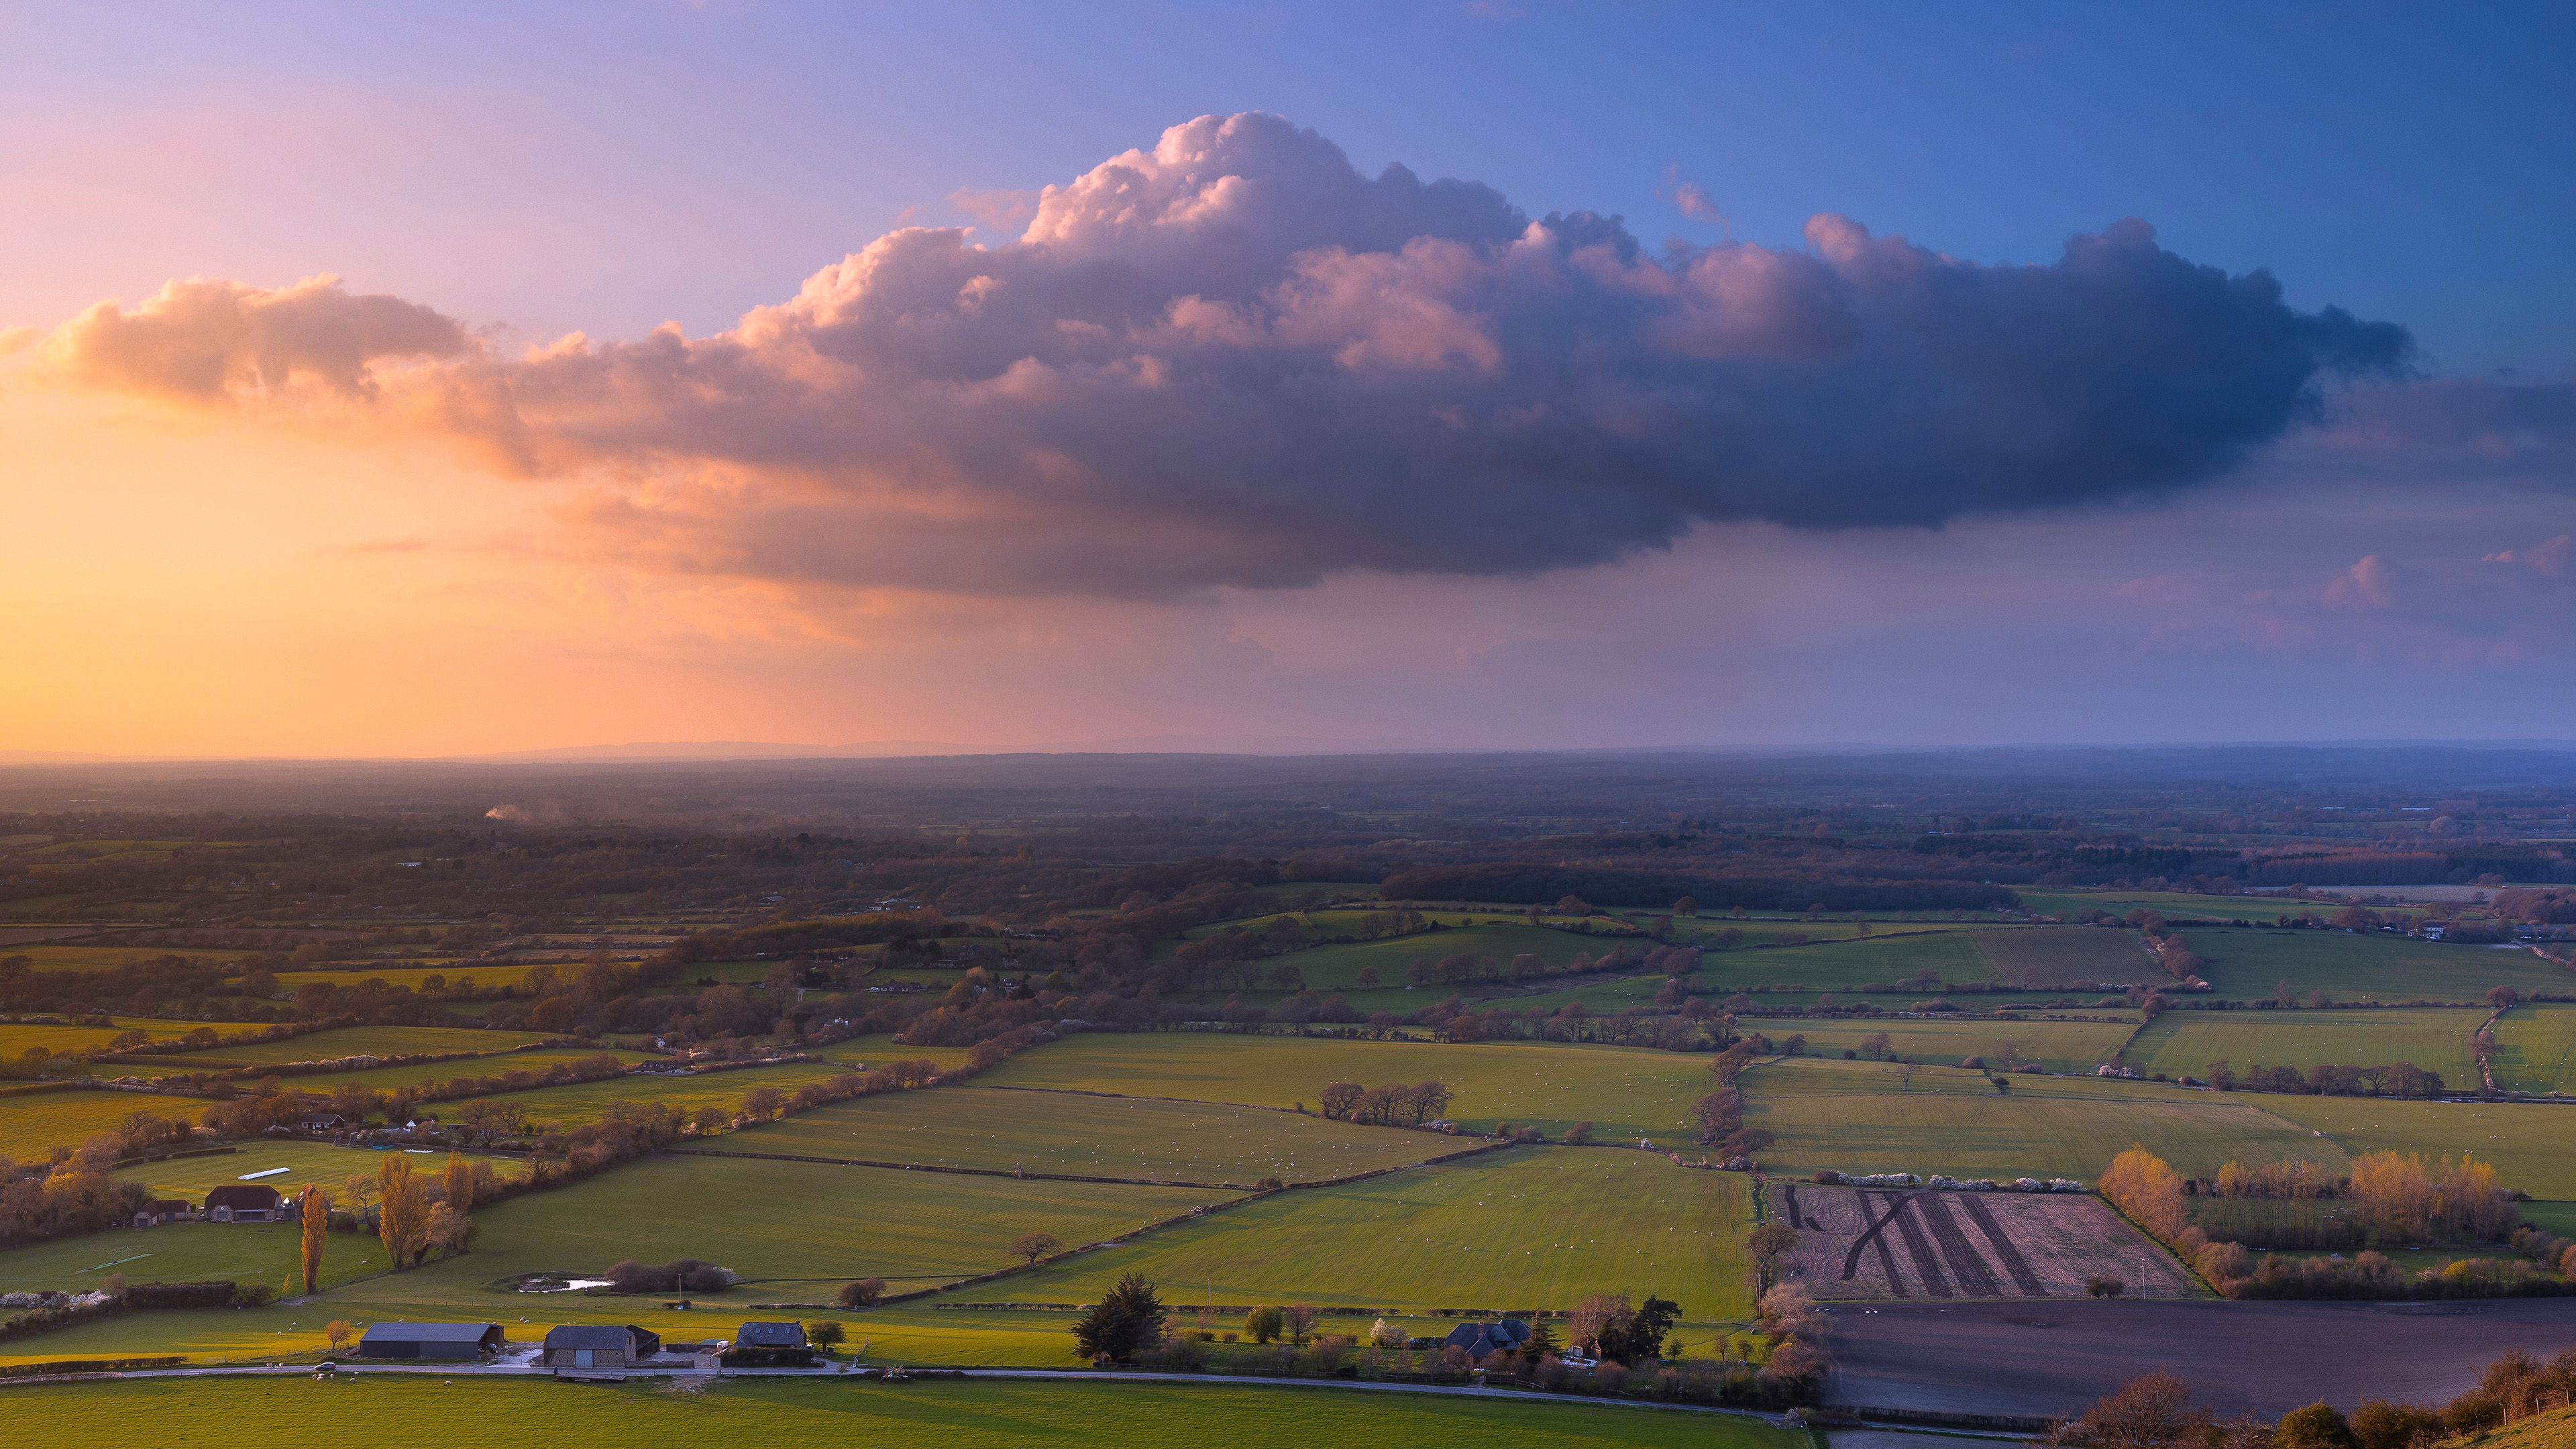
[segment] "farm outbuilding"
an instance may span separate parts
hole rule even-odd
[[[137,1228],[153,1227],[165,1222],[184,1221],[193,1216],[194,1210],[188,1201],[177,1199],[154,1199],[144,1203],[135,1215],[134,1224]]]
[[[631,1325],[589,1325],[559,1325],[548,1332],[544,1341],[544,1364],[554,1369],[624,1368],[649,1358],[659,1352],[662,1344],[657,1333]]]
[[[725,1367],[803,1367],[812,1365],[813,1354],[801,1324],[793,1321],[751,1321],[742,1324],[730,1349],[719,1358]]]
[[[422,1323],[398,1322],[373,1324],[363,1333],[357,1349],[365,1357],[397,1359],[471,1360],[500,1350],[505,1339],[498,1323]]]
[[[267,1222],[280,1220],[281,1195],[275,1187],[251,1184],[231,1184],[215,1188],[208,1193],[205,1205],[205,1216],[209,1221],[237,1223],[248,1222]]]

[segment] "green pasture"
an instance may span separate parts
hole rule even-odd
[[[24,1161],[45,1161],[54,1146],[78,1147],[90,1134],[117,1129],[130,1116],[138,1112],[194,1123],[206,1103],[196,1098],[112,1090],[71,1090],[0,1098],[0,1155]]]
[[[347,1206],[343,1184],[351,1175],[364,1174],[372,1178],[391,1149],[344,1147],[324,1143],[283,1141],[240,1143],[236,1152],[166,1159],[117,1169],[116,1179],[143,1184],[159,1197],[183,1197],[199,1203],[212,1188],[242,1182],[246,1175],[286,1166],[288,1173],[257,1180],[290,1196],[308,1184],[319,1185],[341,1206]],[[513,1158],[466,1151],[467,1160],[488,1160],[503,1179],[524,1175],[525,1164]],[[426,1152],[406,1152],[416,1172],[442,1172],[449,1150],[442,1148]]]
[[[2212,1176],[2224,1162],[2308,1159],[2346,1169],[2344,1151],[2263,1110],[2284,1098],[2205,1093],[2158,1085],[2089,1078],[2014,1077],[2009,1092],[1997,1093],[1981,1072],[1925,1067],[1912,1071],[1877,1063],[1797,1059],[1754,1067],[1743,1076],[1745,1125],[1775,1133],[1776,1145],[1756,1155],[1767,1172],[1801,1176],[1823,1167],[1856,1173],[1905,1171],[1996,1178],[2065,1176],[2090,1183],[2117,1152],[2140,1142],[2189,1176]]]
[[[1723,991],[1738,985],[1790,985],[1824,991],[1843,991],[1866,984],[1891,985],[1927,969],[1944,981],[1989,981],[1996,973],[1968,934],[1952,931],[1897,935],[1892,931],[1871,937],[1759,950],[1728,951],[1705,954],[1695,986],[1704,991]]]
[[[2192,950],[2211,963],[2202,973],[2221,997],[2240,1000],[2269,999],[2284,980],[2300,1002],[2319,989],[2331,999],[2480,1001],[2492,986],[2511,985],[2525,991],[2565,992],[2569,974],[2525,950],[2430,942],[2407,937],[2324,930],[2192,928],[2181,933]]]
[[[2164,973],[2133,932],[2099,927],[2032,926],[1975,931],[1973,939],[1993,968],[1993,980],[2050,990],[2070,982],[2134,983],[2163,980]]]
[[[2505,1186],[2545,1199],[2576,1200],[2576,1111],[2541,1103],[2437,1103],[2371,1098],[2236,1094],[2302,1129],[2313,1130],[2351,1156],[2387,1149],[2433,1157],[2470,1155],[2495,1165]]]
[[[1370,1085],[1438,1079],[1454,1092],[1448,1117],[1466,1131],[1487,1131],[1503,1121],[1539,1126],[1553,1137],[1578,1121],[1591,1120],[1602,1138],[1668,1137],[1688,1123],[1691,1105],[1712,1087],[1705,1057],[1605,1046],[1528,1043],[1379,1042],[1209,1033],[1104,1034],[1079,1035],[1012,1059],[975,1080],[981,1085],[1060,1088],[1280,1107],[1317,1103],[1323,1085],[1337,1081]]]
[[[2492,1062],[2500,1089],[2533,1093],[2564,1093],[2576,1088],[2576,1007],[2562,1003],[2517,1006],[2497,1022]]]
[[[187,1053],[192,1059],[219,1060],[242,1066],[251,1066],[325,1060],[357,1055],[382,1056],[463,1052],[492,1053],[548,1039],[541,1033],[446,1027],[396,1026],[363,1026],[328,1029],[283,1039],[237,1046],[213,1047]]]
[[[842,1065],[847,1069],[880,1068],[904,1060],[930,1060],[943,1070],[964,1065],[969,1055],[970,1048],[902,1045],[896,1042],[890,1032],[857,1036],[816,1049],[816,1053]]]
[[[282,990],[289,992],[307,984],[324,983],[351,989],[373,981],[419,991],[429,976],[440,976],[448,989],[456,989],[459,983],[470,978],[474,992],[486,993],[523,984],[533,965],[489,963],[462,963],[451,961],[431,964],[412,963],[378,966],[358,962],[353,969],[295,970],[274,973]]]
[[[2564,1237],[2576,1237],[2576,1202],[2564,1201],[2533,1201],[2518,1205],[2525,1219],[2536,1226]]]
[[[1167,1301],[1294,1302],[1366,1307],[1571,1308],[1590,1293],[1658,1294],[1677,1301],[1689,1319],[1735,1319],[1750,1315],[1753,1295],[1741,1241],[1753,1220],[1746,1176],[1677,1166],[1659,1154],[1609,1148],[1515,1147],[1458,1162],[1432,1165],[1344,1186],[1274,1194],[1173,1228],[953,1295],[973,1301],[1090,1301],[1119,1275],[1134,1270],[1163,1285]]]
[[[171,1040],[202,1024],[161,1019],[117,1017],[109,1027],[15,1023],[0,1023],[0,1059],[16,1059],[38,1046],[59,1057],[76,1052],[104,1050],[112,1039],[128,1030],[144,1030],[155,1040]]]
[[[605,1053],[630,1065],[659,1059],[659,1054],[634,1049],[567,1047],[542,1047],[472,1058],[335,1072],[303,1074],[280,1079],[286,1090],[324,1095],[349,1084],[388,1093],[399,1087],[434,1085],[461,1078],[495,1078],[519,1071],[541,1072],[554,1065],[568,1065]],[[441,1110],[433,1104],[427,1110]]]
[[[128,964],[146,962],[168,955],[203,961],[232,962],[253,954],[247,950],[140,946],[99,946],[57,943],[33,943],[0,948],[0,958],[25,956],[29,960],[31,972],[89,972],[109,970]]]
[[[1521,953],[1535,954],[1554,968],[1569,965],[1578,954],[1603,956],[1623,945],[1657,946],[1661,943],[1642,937],[1579,934],[1529,925],[1515,918],[1508,924],[1489,924],[1501,917],[1478,917],[1480,924],[1412,935],[1336,946],[1320,946],[1252,963],[1265,973],[1279,966],[1295,965],[1306,985],[1326,992],[1357,987],[1360,970],[1373,965],[1383,986],[1401,987],[1414,960],[1464,954],[1481,956],[1503,964]]]
[[[2172,1011],[2143,1028],[2125,1057],[2127,1064],[2145,1073],[2207,1077],[2211,1063],[2226,1062],[2241,1075],[2255,1065],[2296,1067],[2303,1072],[2318,1064],[2389,1066],[2403,1061],[2439,1074],[2452,1090],[2472,1089],[2479,1081],[2471,1041],[2488,1012],[2470,1009],[2297,1010],[2227,1011]]]
[[[2124,917],[2132,910],[2143,908],[2172,919],[2269,919],[2298,904],[2264,896],[2219,896],[2135,890],[2079,889],[2015,887],[2025,909],[2037,914],[2067,917],[2093,908]]]
[[[673,1394],[658,1381],[574,1389],[543,1382],[473,1382],[447,1387],[435,1376],[358,1375],[320,1384],[304,1377],[80,1383],[13,1389],[11,1402],[55,1434],[102,1440],[129,1437],[148,1424],[177,1439],[176,1424],[253,1426],[266,1449],[344,1449],[354,1424],[437,1423],[439,1437],[464,1449],[512,1449],[532,1443],[599,1444],[695,1441],[758,1443],[776,1449],[873,1444],[936,1444],[945,1449],[1023,1449],[1032,1445],[1118,1445],[1125,1449],[1196,1449],[1215,1442],[1241,1449],[1306,1449],[1315,1444],[1508,1442],[1518,1449],[1609,1449],[1613,1446],[1689,1446],[1693,1449],[1808,1449],[1813,1436],[1750,1417],[1654,1412],[1576,1402],[1538,1403],[1293,1385],[1131,1383],[731,1380],[701,1393]]]
[[[610,1296],[494,1294],[484,1284],[526,1272],[595,1273],[625,1258],[657,1263],[685,1256],[722,1264],[750,1281],[728,1295],[741,1301],[826,1301],[847,1280],[882,1275],[902,1290],[998,1270],[1015,1261],[1009,1244],[1030,1231],[1051,1233],[1070,1246],[1097,1241],[1239,1195],[1220,1191],[1008,1178],[746,1159],[675,1156],[641,1159],[571,1186],[525,1195],[477,1212],[482,1232],[466,1256],[355,1286],[329,1305],[338,1316],[442,1319],[564,1312],[585,1320],[636,1321],[659,1300]],[[724,1332],[701,1315],[665,1332]]]
[[[1391,1167],[1458,1150],[1465,1144],[1450,1136],[1384,1127],[1369,1127],[1259,1108],[969,1086],[881,1095],[831,1106],[725,1136],[720,1149],[914,1164],[1249,1185],[1274,1173],[1287,1181],[1313,1181]]]
[[[747,1093],[764,1086],[790,1092],[809,1083],[826,1081],[851,1069],[834,1063],[798,1063],[681,1076],[637,1075],[497,1094],[480,1100],[519,1106],[530,1124],[568,1130],[603,1120],[613,1102],[664,1103],[688,1114],[708,1106],[738,1109]],[[424,1109],[451,1119],[462,1108],[431,1104]]]
[[[121,1272],[133,1283],[227,1280],[286,1288],[299,1287],[301,1226],[296,1223],[229,1223],[185,1222],[144,1229],[121,1228],[0,1251],[0,1292],[41,1291],[82,1292],[97,1288],[107,1275]],[[386,1254],[374,1236],[357,1233],[332,1233],[327,1240],[321,1282],[325,1288],[385,1270]],[[38,1340],[23,1340],[6,1345],[4,1350],[24,1353],[44,1346]]]
[[[1859,1051],[1864,1040],[1881,1032],[1890,1038],[1889,1056],[1911,1056],[1928,1065],[1957,1066],[1965,1056],[1980,1056],[1996,1071],[2007,1062],[2037,1061],[2047,1072],[2088,1072],[2097,1064],[2113,1060],[2121,1043],[2137,1028],[2134,1021],[2083,1022],[1909,1019],[1770,1020],[1745,1017],[1738,1029],[1764,1033],[1779,1048],[1793,1035],[1804,1035],[1806,1055],[1838,1058],[1846,1051]]]

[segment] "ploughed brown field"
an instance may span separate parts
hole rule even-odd
[[[2087,1278],[2116,1279],[2127,1297],[2192,1297],[2197,1286],[2169,1256],[2101,1201],[2087,1194],[2034,1194],[1782,1184],[1774,1190],[1775,1218],[1797,1231],[1797,1245],[1779,1263],[1782,1280],[1804,1282],[1816,1298],[1855,1300],[2085,1297]]]

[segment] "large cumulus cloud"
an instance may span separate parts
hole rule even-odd
[[[400,375],[445,425],[526,471],[617,479],[582,516],[635,552],[680,569],[985,592],[1161,595],[1207,585],[1295,586],[1344,569],[1501,574],[1596,562],[1667,541],[1700,520],[1764,519],[1801,527],[1912,525],[2176,488],[2214,475],[2317,411],[2325,382],[2403,369],[2410,343],[2399,327],[2288,307],[2269,274],[2230,276],[2162,250],[2142,222],[2077,237],[2047,266],[1980,266],[1820,215],[1798,249],[1732,244],[1651,252],[1617,221],[1579,212],[1530,220],[1491,188],[1392,169],[1369,179],[1325,139],[1267,115],[1199,118],[1041,195],[1023,236],[992,246],[959,229],[897,230],[808,279],[796,296],[705,339],[669,327],[634,342],[567,340],[516,359],[478,352],[392,299],[342,297],[343,341],[290,354],[239,330],[199,348],[102,349],[135,314],[91,314],[56,340],[85,372],[202,393],[305,365],[341,391],[364,392],[375,357],[427,357]]]

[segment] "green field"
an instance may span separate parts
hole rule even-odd
[[[244,950],[192,948],[160,948],[145,946],[98,946],[50,943],[32,943],[0,948],[0,958],[27,957],[31,972],[89,972],[113,969],[130,963],[147,962],[168,954],[194,960],[233,962],[254,953]]]
[[[173,1158],[125,1167],[113,1174],[120,1180],[142,1183],[158,1195],[201,1200],[209,1189],[243,1180],[244,1175],[278,1167],[291,1169],[284,1175],[258,1179],[290,1196],[307,1183],[322,1185],[335,1200],[342,1197],[342,1183],[353,1174],[375,1175],[386,1151],[300,1141],[255,1142],[241,1144],[235,1152]],[[416,1171],[438,1172],[449,1154],[443,1147],[428,1153],[408,1152]],[[521,1175],[525,1167],[517,1159],[492,1155],[494,1171],[505,1178]],[[487,1154],[466,1152],[468,1160],[487,1160]]]
[[[516,1071],[541,1072],[552,1066],[572,1064],[605,1053],[631,1065],[660,1059],[657,1053],[627,1049],[572,1047],[541,1047],[474,1058],[361,1069],[353,1071],[303,1074],[281,1079],[288,1091],[326,1094],[347,1084],[379,1091],[441,1083],[460,1078],[501,1077]]]
[[[362,1026],[338,1028],[246,1045],[210,1048],[187,1054],[191,1060],[222,1061],[247,1066],[327,1060],[355,1055],[381,1056],[465,1052],[489,1053],[546,1040],[542,1033],[445,1027]]]
[[[1890,986],[1927,969],[1943,981],[1989,981],[1995,972],[1968,935],[1951,930],[1930,934],[1882,934],[1874,937],[1751,951],[1730,951],[1705,954],[1697,989],[1717,992],[1744,985],[1790,986],[1823,991],[1846,991],[1867,983]],[[1916,999],[1930,993],[1914,991]]]
[[[2433,1157],[2467,1154],[2495,1164],[2505,1186],[2545,1199],[2576,1200],[2576,1111],[2546,1104],[2484,1103],[2433,1103],[2363,1098],[2244,1094],[2263,1109],[2302,1128],[2318,1131],[2350,1155],[2390,1149]]]
[[[1395,938],[1313,948],[1251,963],[1265,974],[1281,966],[1295,966],[1307,986],[1327,992],[1357,988],[1360,970],[1373,965],[1383,987],[1403,987],[1412,962],[1461,954],[1478,955],[1503,964],[1522,952],[1536,955],[1553,967],[1567,966],[1579,953],[1599,957],[1629,943],[1650,948],[1662,944],[1644,937],[1584,935],[1529,925],[1516,919],[1510,924],[1485,924],[1499,918],[1479,916],[1479,924]]]
[[[2087,1072],[2111,1059],[2136,1026],[2133,1021],[2080,1022],[1908,1019],[1903,1020],[1769,1019],[1749,1017],[1741,1019],[1738,1030],[1760,1032],[1782,1047],[1791,1035],[1804,1035],[1807,1055],[1839,1058],[1845,1050],[1857,1051],[1868,1036],[1883,1033],[1890,1037],[1890,1055],[1913,1056],[1926,1065],[1956,1066],[1968,1055],[1982,1056],[1990,1067],[2001,1071],[2006,1061],[2036,1061],[2048,1072]]]
[[[2470,1041],[2488,1012],[2469,1009],[2298,1010],[2168,1012],[2142,1030],[2124,1060],[2142,1072],[2207,1077],[2211,1063],[2226,1062],[2241,1075],[2255,1065],[2295,1067],[2303,1071],[2318,1064],[2391,1065],[2402,1061],[2439,1074],[2452,1089],[2473,1089],[2479,1080]]]
[[[498,1094],[483,1100],[519,1106],[530,1124],[568,1130],[602,1120],[613,1102],[663,1103],[690,1114],[705,1106],[738,1109],[747,1093],[764,1086],[791,1092],[804,1084],[828,1080],[851,1070],[837,1063],[800,1063],[680,1076],[630,1076]],[[426,1109],[450,1117],[459,1109],[431,1106]]]
[[[1741,1241],[1752,1222],[1749,1181],[1744,1175],[1678,1167],[1658,1154],[1604,1148],[1524,1147],[1337,1187],[1280,1193],[1150,1235],[1119,1249],[1098,1251],[955,1295],[968,1301],[1088,1301],[1123,1272],[1138,1271],[1163,1285],[1169,1301],[1294,1302],[1367,1307],[1570,1308],[1589,1293],[1659,1294],[1677,1301],[1691,1320],[1734,1319],[1750,1315],[1751,1295]]]
[[[83,1292],[96,1288],[108,1273],[123,1273],[133,1282],[191,1282],[219,1280],[297,1287],[301,1228],[296,1224],[230,1224],[197,1222],[83,1235],[0,1252],[0,1292],[43,1291]],[[322,1281],[325,1288],[385,1270],[386,1255],[377,1239],[358,1233],[337,1233],[327,1240]],[[6,1346],[24,1352],[44,1346],[37,1341],[24,1340]]]
[[[2118,1151],[2141,1142],[2188,1176],[2209,1176],[2226,1161],[2318,1160],[2344,1171],[2348,1161],[2338,1148],[2262,1110],[2277,1102],[2315,1100],[2221,1094],[2113,1080],[2016,1077],[2008,1094],[1995,1093],[1982,1073],[1926,1067],[1906,1076],[1883,1064],[1804,1059],[1756,1067],[1744,1075],[1745,1125],[1774,1132],[1778,1143],[1756,1155],[1766,1171],[1799,1176],[1824,1167],[1855,1173],[1905,1171],[1999,1178],[2065,1176],[2090,1183]]]
[[[2526,993],[2566,991],[2570,975],[2526,950],[2424,941],[2405,937],[2313,930],[2192,928],[2181,933],[2192,950],[2211,963],[2203,973],[2220,997],[2241,1000],[2269,999],[2285,981],[2294,997],[2304,1002],[2312,991],[2323,990],[2330,999],[2481,1001],[2492,986],[2514,985]]]
[[[32,1048],[42,1047],[55,1056],[105,1049],[109,1041],[125,1031],[136,1029],[145,1031],[158,1041],[181,1036],[201,1023],[177,1022],[162,1019],[117,1017],[111,1027],[9,1023],[0,1023],[0,1058],[17,1059]]]
[[[298,970],[275,973],[282,990],[291,992],[301,986],[321,982],[349,989],[379,979],[388,985],[419,990],[428,976],[440,976],[448,986],[470,976],[476,992],[487,993],[521,984],[534,968],[533,964],[466,963],[448,962],[433,964],[406,963],[377,966],[361,962],[352,969]]]
[[[861,1444],[934,1444],[946,1449],[1024,1449],[1033,1445],[1118,1445],[1125,1449],[1195,1449],[1213,1442],[1245,1449],[1308,1449],[1315,1444],[1412,1443],[1435,1445],[1506,1442],[1518,1449],[1608,1449],[1612,1446],[1690,1446],[1694,1449],[1809,1449],[1807,1431],[1776,1429],[1753,1417],[1648,1411],[1580,1403],[1537,1403],[1314,1386],[1156,1383],[930,1382],[890,1385],[870,1381],[732,1380],[704,1393],[673,1394],[652,1383],[570,1389],[550,1383],[478,1382],[447,1387],[435,1376],[364,1375],[317,1384],[305,1378],[177,1380],[49,1385],[11,1390],[13,1406],[62,1435],[105,1441],[145,1433],[184,1441],[173,1424],[254,1425],[265,1449],[344,1449],[355,1425],[438,1421],[440,1437],[466,1449],[533,1444],[665,1443],[704,1438],[790,1449]]]
[[[885,1095],[839,1104],[733,1134],[717,1145],[724,1150],[1070,1174],[1249,1185],[1272,1173],[1290,1181],[1312,1181],[1385,1168],[1459,1150],[1466,1144],[1453,1137],[1384,1127],[1367,1127],[1256,1108],[961,1086]]]
[[[965,1064],[970,1049],[961,1047],[913,1046],[898,1044],[891,1034],[871,1034],[852,1037],[815,1050],[817,1054],[850,1068],[880,1068],[902,1060],[930,1060],[943,1070]]]
[[[92,1133],[117,1129],[129,1115],[139,1112],[194,1123],[206,1103],[198,1098],[109,1090],[76,1090],[0,1098],[0,1154],[24,1161],[44,1161],[54,1145],[77,1147]]]
[[[2043,915],[2069,917],[2091,908],[2124,917],[2133,909],[2146,908],[2172,919],[2270,919],[2298,904],[2264,896],[2216,896],[2135,890],[2091,890],[2018,887],[2017,892],[2027,910]]]
[[[2070,982],[2138,983],[2164,980],[2164,973],[2132,932],[2094,927],[2037,927],[1979,930],[1973,938],[1994,969],[1994,979],[2045,990]]]
[[[2565,1093],[2576,1089],[2576,1006],[2561,1004],[2523,1005],[2512,1009],[2496,1025],[2493,1061],[2498,1085],[2502,1090],[2535,1093]]]
[[[1593,1120],[1602,1139],[1671,1135],[1687,1123],[1690,1106],[1711,1087],[1706,1058],[1619,1047],[1533,1043],[1442,1044],[1419,1042],[1378,1042],[1204,1033],[1083,1034],[1012,1059],[976,1080],[983,1085],[1062,1088],[1282,1107],[1316,1102],[1324,1084],[1347,1080],[1365,1085],[1438,1079],[1453,1090],[1449,1118],[1468,1131],[1485,1131],[1504,1121],[1539,1126],[1553,1136],[1580,1120]]]

